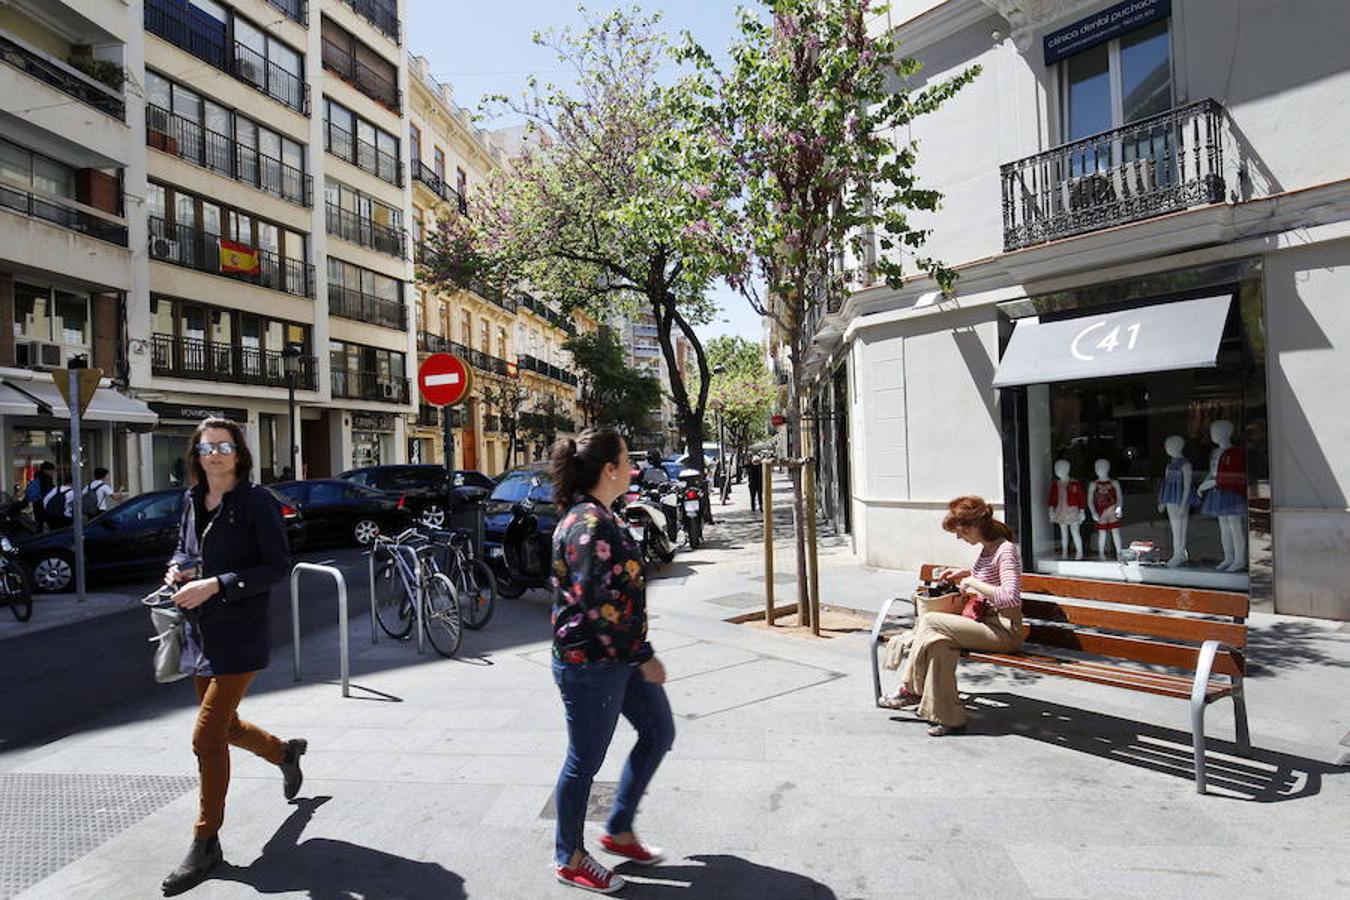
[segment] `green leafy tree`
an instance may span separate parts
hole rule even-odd
[[[900,55],[891,31],[867,25],[886,8],[869,0],[758,0],[763,17],[743,8],[728,70],[720,73],[709,55],[688,39],[682,53],[698,70],[673,97],[681,106],[672,121],[696,125],[681,140],[685,158],[701,164],[711,195],[725,199],[708,225],[723,246],[723,274],[760,314],[771,319],[791,365],[787,418],[790,454],[801,456],[805,363],[817,306],[839,302],[847,292],[848,274],[837,261],[847,254],[893,288],[901,285],[903,254],[945,291],[951,288],[956,274],[934,258],[921,255],[928,232],[909,223],[911,211],[937,209],[941,195],[920,186],[913,171],[919,148],[914,141],[897,141],[915,118],[933,111],[978,75],[978,66],[911,92],[907,85],[921,65]],[[804,528],[797,527],[799,598],[805,603]],[[800,475],[793,479],[795,521],[806,519]]]
[[[631,367],[627,363],[623,347],[611,329],[602,328],[595,332],[579,334],[564,343],[563,348],[571,354],[580,384],[580,404],[586,426],[608,425],[616,428],[629,439],[648,432],[648,423],[661,401],[661,385],[656,378]]]
[[[504,470],[515,467],[517,456],[517,440],[521,426],[522,413],[531,398],[529,390],[518,380],[512,379],[494,382],[485,379],[478,391],[486,408],[487,414],[497,419],[499,431],[507,436],[508,440],[506,459]]]

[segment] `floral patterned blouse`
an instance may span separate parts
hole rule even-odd
[[[580,495],[556,527],[553,538],[552,607],[553,657],[565,663],[581,663],[610,659],[638,665],[651,658],[654,652],[647,640],[647,617],[645,605],[645,578],[638,545],[610,510],[590,496]]]

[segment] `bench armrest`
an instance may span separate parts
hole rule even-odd
[[[1200,648],[1192,690],[1191,701],[1193,705],[1204,705],[1206,694],[1206,688],[1211,675],[1215,658],[1221,649],[1241,657],[1241,651],[1232,646],[1217,640],[1206,640]],[[1235,682],[1241,682],[1241,677],[1230,679]]]

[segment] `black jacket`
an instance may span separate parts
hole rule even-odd
[[[197,507],[206,490],[205,484],[192,487],[186,494],[177,547],[171,562],[179,565],[200,557],[203,578],[218,577],[222,590],[185,617],[184,671],[190,674],[228,675],[261,670],[269,664],[270,649],[268,612],[270,588],[289,574],[292,564],[281,513],[274,498],[263,488],[244,481],[224,496],[217,513],[198,542],[195,521]]]

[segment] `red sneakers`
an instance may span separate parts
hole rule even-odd
[[[601,835],[600,840],[600,846],[606,851],[642,865],[654,865],[663,860],[663,853],[660,848],[643,846],[640,842],[622,843],[617,842],[610,835]]]
[[[555,875],[558,881],[571,886],[602,894],[612,894],[622,889],[625,885],[625,880],[602,865],[588,854],[583,856],[578,865],[574,868],[563,866],[555,866]]]

